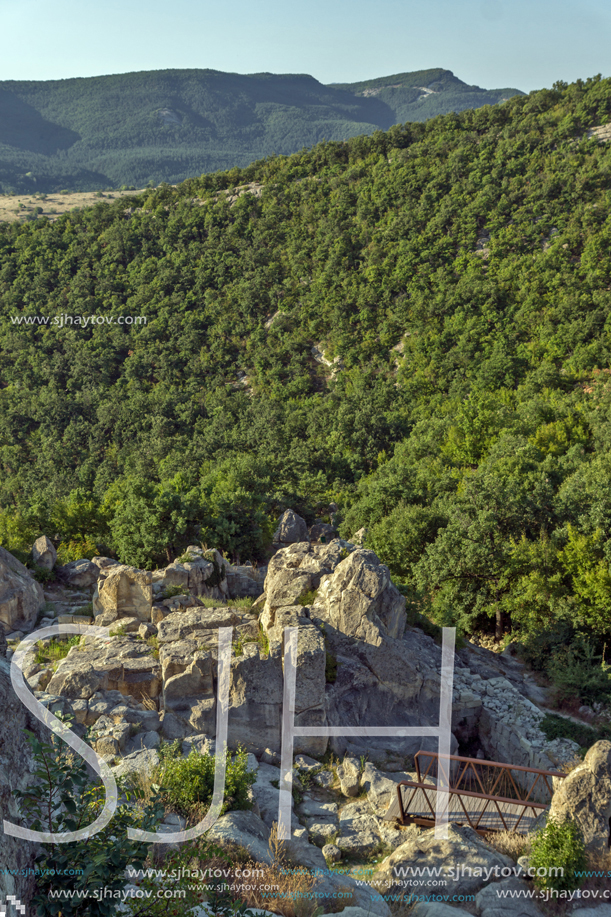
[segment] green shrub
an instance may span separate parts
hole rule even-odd
[[[46,644],[41,641],[37,642],[37,650],[35,658],[36,665],[44,665],[57,663],[67,656],[71,648],[80,644],[80,635],[75,635],[65,639],[52,639]]]
[[[213,791],[215,766],[215,757],[208,754],[200,754],[193,750],[186,758],[179,758],[175,755],[167,753],[158,767],[155,776],[161,787],[162,798],[165,804],[179,814],[189,816],[196,809],[210,805]],[[249,787],[255,782],[256,773],[247,769],[247,752],[243,749],[239,749],[232,758],[228,753],[225,787],[225,797],[222,809],[222,814],[233,809],[250,809],[252,805],[248,796]]]
[[[185,587],[180,586],[176,585],[171,585],[165,584],[162,590],[157,597],[157,601],[162,601],[176,596],[185,595],[189,595],[185,591]]]
[[[565,738],[577,742],[581,748],[587,749],[601,739],[611,739],[611,727],[603,726],[595,729],[584,724],[579,724],[558,715],[547,713],[541,722],[540,727],[550,741],[559,738]]]
[[[36,565],[34,565],[30,570],[32,577],[38,582],[44,585],[55,581],[56,577],[55,572],[44,567]]]
[[[567,647],[559,648],[553,655],[547,667],[548,674],[554,683],[560,700],[580,698],[587,703],[608,702],[611,695],[611,667],[602,661],[602,656],[597,654],[593,645],[586,638],[580,637]]]
[[[335,683],[337,676],[337,660],[330,652],[326,651],[325,674],[325,679],[326,683],[331,684]]]
[[[42,844],[36,856],[37,883],[32,903],[39,915],[61,915],[65,917],[110,917],[116,913],[116,900],[111,897],[92,897],[99,888],[111,889],[118,896],[125,885],[125,871],[128,866],[134,869],[143,869],[150,844],[129,840],[126,828],[133,827],[154,831],[164,815],[158,797],[155,793],[146,806],[120,804],[107,827],[91,837],[77,842],[57,844]],[[36,782],[29,785],[26,791],[16,793],[25,826],[34,830],[58,833],[77,830],[91,824],[102,811],[105,801],[105,791],[101,782],[90,783],[86,763],[53,734],[50,743],[41,742],[27,733],[34,754]],[[57,900],[49,897],[50,892],[64,891],[67,897]],[[83,869],[80,875],[73,875],[75,865]],[[126,797],[129,803],[129,792],[123,787]]]
[[[303,606],[307,606],[313,604],[317,594],[317,590],[315,589],[305,591],[296,599],[295,604]]]
[[[561,891],[571,891],[579,887],[581,880],[580,874],[586,867],[585,844],[580,830],[574,822],[569,821],[559,824],[549,820],[547,825],[537,833],[531,845],[530,865],[536,871],[540,869],[550,870],[555,869],[562,871],[562,875],[549,874],[534,877],[535,884],[541,889],[555,889]]]

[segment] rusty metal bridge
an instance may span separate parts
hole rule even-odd
[[[481,834],[491,831],[508,831],[526,834],[531,830],[542,813],[548,807],[553,791],[552,778],[563,778],[565,774],[556,772],[452,755],[441,759],[437,753],[420,751],[415,754],[417,781],[406,780],[397,784],[397,793],[383,819],[391,821],[398,819],[402,825],[415,824],[430,827],[435,826],[437,781],[441,762],[445,768],[442,772],[443,782],[449,789],[448,822],[469,826]]]

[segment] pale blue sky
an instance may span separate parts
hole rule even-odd
[[[399,72],[437,67],[448,68],[464,81],[488,88],[517,87],[526,91],[550,85],[558,79],[570,81],[599,73],[611,75],[611,5],[608,0],[370,0],[313,0],[300,4],[278,0],[233,0],[229,3],[199,0],[0,0],[0,30],[3,39],[0,60],[0,79],[52,79],[167,68],[207,68],[236,72],[310,73],[324,83],[360,80]]]

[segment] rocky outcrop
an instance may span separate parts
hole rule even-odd
[[[47,688],[47,693],[71,699],[89,699],[94,693],[117,690],[122,694],[137,697],[157,698],[161,689],[161,668],[147,644],[124,637],[115,637],[107,642],[93,637],[81,637],[81,645],[73,647],[59,665]]]
[[[43,591],[39,584],[33,579],[27,569],[11,554],[0,546],[0,622],[4,627],[7,634],[18,629],[30,630],[44,601]]]
[[[51,571],[56,563],[57,553],[53,544],[47,536],[40,536],[34,543],[32,550],[33,561],[38,566]]]
[[[151,621],[152,595],[152,573],[125,565],[113,565],[104,569],[105,576],[99,578],[93,597],[93,608],[96,618],[103,615],[103,623],[107,625],[121,618],[134,618],[143,622]],[[92,564],[96,572],[96,580],[99,573],[98,567]]]
[[[549,815],[551,820],[561,823],[568,819],[576,822],[583,834],[587,849],[605,855],[609,848],[611,817],[611,741],[604,740],[598,742],[589,749],[582,763],[572,770],[555,788]]]
[[[56,574],[61,581],[72,588],[79,588],[88,587],[94,585],[99,575],[99,568],[93,563],[86,559],[80,559],[56,568]]]
[[[443,895],[471,895],[490,882],[501,877],[501,870],[515,865],[509,857],[500,853],[492,847],[470,827],[449,825],[447,840],[435,839],[435,829],[418,832],[414,831],[411,837],[380,864],[376,873],[376,878],[386,880],[389,894],[404,892],[422,893],[421,881],[418,877],[418,869],[425,866],[431,870],[430,875],[443,875],[446,879],[443,889]],[[465,870],[457,868],[457,864],[469,866]]]
[[[273,538],[273,542],[277,544],[286,545],[308,541],[308,529],[305,520],[291,509],[287,509],[280,518],[275,532]]]
[[[326,576],[321,580],[319,594],[316,604],[324,606],[324,616],[332,626],[344,634],[376,646],[381,644],[384,635],[399,640],[403,634],[406,622],[405,610],[406,604],[405,599],[391,582],[389,568],[382,563],[374,552],[359,548],[355,550],[339,563],[331,576]]]

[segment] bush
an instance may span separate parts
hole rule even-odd
[[[610,727],[597,729],[584,725],[579,724],[558,715],[547,713],[541,722],[540,727],[550,741],[559,738],[570,739],[575,742],[582,748],[589,748],[602,738],[611,739],[611,731]]]
[[[197,810],[210,805],[213,791],[215,766],[215,757],[208,754],[200,754],[193,750],[186,758],[179,757],[180,749],[176,743],[171,751],[165,751],[155,776],[161,787],[162,798],[165,804],[177,813],[187,817],[195,815]],[[247,769],[247,752],[240,748],[233,757],[228,755],[225,786],[225,797],[221,814],[234,809],[250,809],[252,805],[248,793],[250,787],[255,781],[256,773]]]
[[[144,867],[150,844],[129,840],[126,829],[131,826],[154,831],[161,820],[164,811],[155,796],[145,807],[119,806],[107,827],[90,838],[70,843],[41,845],[36,858],[37,886],[32,902],[39,915],[61,915],[65,917],[110,917],[115,913],[116,899],[93,897],[100,888],[110,889],[117,897],[125,885],[125,871],[128,866],[137,869]],[[93,822],[101,812],[105,801],[105,790],[100,781],[93,783],[89,781],[86,764],[53,734],[50,743],[41,742],[27,733],[34,753],[36,783],[23,792],[17,792],[20,810],[28,827],[34,830],[58,833],[77,830]],[[66,891],[66,897],[59,900],[48,897],[51,892]],[[79,875],[70,874],[77,865],[83,870]]]
[[[547,825],[537,833],[532,842],[530,858],[530,865],[536,871],[543,868],[548,871],[546,875],[534,877],[534,882],[541,889],[555,889],[559,891],[571,891],[578,888],[581,883],[580,875],[586,868],[585,844],[580,830],[574,822],[566,821],[562,825],[549,820]],[[558,869],[563,875],[552,875],[549,871],[553,869]]]
[[[559,701],[580,697],[586,703],[604,702],[608,704],[611,694],[611,667],[602,661],[602,656],[596,654],[595,647],[585,638],[579,637],[566,647],[559,648],[553,655],[547,667],[547,671],[557,690]]]

